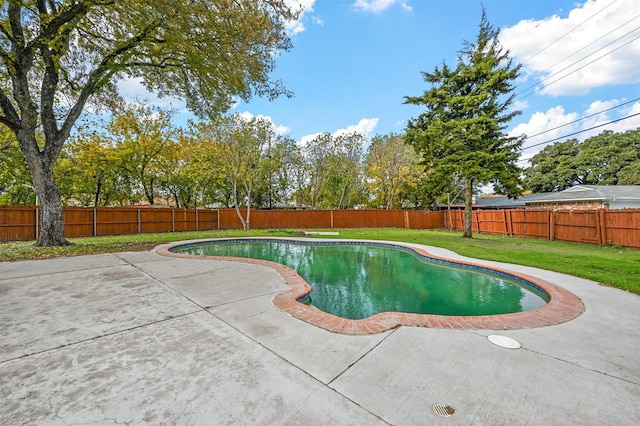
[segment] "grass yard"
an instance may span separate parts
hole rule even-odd
[[[463,239],[460,233],[443,230],[410,230],[394,228],[379,228],[375,229],[334,229],[325,231],[339,231],[339,235],[331,238],[388,240],[430,245],[449,249],[467,257],[518,264],[556,271],[588,279],[635,293],[640,295],[640,250],[611,246],[601,246],[479,234],[475,234],[473,240]],[[211,231],[98,237],[73,239],[73,246],[54,248],[33,248],[33,242],[16,242],[0,244],[0,261],[9,261],[135,250],[148,250],[159,244],[191,239],[245,236],[294,236],[301,232],[296,230],[258,230],[246,232],[239,231]]]

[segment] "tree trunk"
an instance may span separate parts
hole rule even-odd
[[[465,206],[465,215],[463,237],[466,238],[472,238],[472,231],[473,195],[473,179],[469,178],[466,183]]]
[[[236,212],[237,216],[241,222],[243,229],[243,230],[247,230],[247,224],[241,213],[238,201],[237,184],[237,180],[233,180],[233,191],[232,195],[234,207]]]
[[[40,221],[41,225],[39,237],[35,245],[41,247],[64,246],[72,244],[64,237],[64,226],[61,197],[53,175],[53,164],[42,164],[49,163],[45,160],[30,162],[33,184],[35,191],[38,196],[40,203],[41,219]]]

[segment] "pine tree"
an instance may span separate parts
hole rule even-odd
[[[518,76],[521,65],[513,65],[509,55],[500,44],[498,39],[499,31],[491,26],[483,9],[479,33],[474,43],[466,42],[458,55],[457,66],[452,69],[445,64],[440,68],[436,67],[433,73],[423,73],[424,80],[432,86],[420,97],[405,97],[405,103],[423,105],[427,110],[408,123],[405,139],[422,157],[430,188],[435,191],[444,187],[455,178],[462,179],[466,185],[464,237],[472,237],[471,219],[473,190],[478,185],[491,183],[497,191],[513,196],[520,194],[519,180],[520,170],[517,165],[518,151],[523,142],[523,138],[510,137],[504,132],[511,119],[521,112],[509,109],[514,99],[513,82]]]

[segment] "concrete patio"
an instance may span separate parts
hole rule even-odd
[[[451,425],[609,425],[640,424],[640,297],[570,276],[532,268],[488,262],[479,262],[542,278],[575,293],[583,302],[587,310],[575,320],[554,326],[517,330],[447,330],[404,326],[379,334],[349,336],[332,333],[286,315],[272,304],[273,297],[289,288],[282,277],[272,268],[235,262],[162,257],[153,250],[0,264],[0,425],[106,425],[119,424],[216,425],[220,424],[301,425]],[[508,349],[492,344],[486,337],[492,334],[508,336],[523,344],[521,349]],[[436,402],[456,408],[451,417],[441,417],[431,409]],[[466,259],[444,249],[419,246],[435,255],[458,259]]]

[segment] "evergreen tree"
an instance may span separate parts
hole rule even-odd
[[[519,195],[519,168],[516,163],[523,138],[509,137],[505,132],[507,125],[512,118],[521,112],[509,109],[514,99],[512,82],[517,78],[521,66],[512,64],[508,51],[504,50],[498,40],[499,31],[491,26],[483,9],[479,33],[474,43],[466,42],[458,55],[457,67],[451,68],[445,64],[431,73],[423,73],[424,80],[432,86],[420,97],[405,97],[406,103],[424,105],[427,110],[408,123],[405,139],[422,157],[430,188],[434,192],[444,189],[455,177],[462,179],[466,187],[464,237],[471,237],[472,198],[474,186],[492,183],[497,191],[512,196]]]

